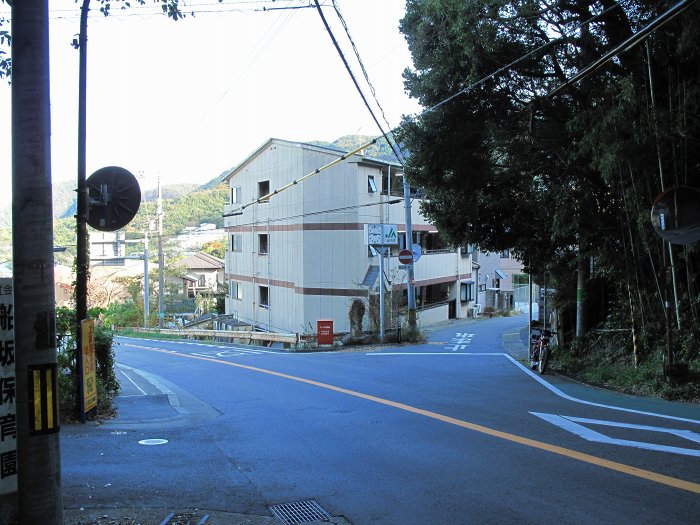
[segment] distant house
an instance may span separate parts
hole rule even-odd
[[[178,245],[180,249],[187,251],[200,249],[205,243],[215,241],[226,240],[226,232],[221,228],[217,228],[215,224],[207,223],[203,223],[196,227],[185,227],[180,234],[170,242]]]
[[[522,262],[511,256],[510,249],[492,253],[485,252],[475,249],[473,253],[473,266],[478,286],[477,297],[481,310],[488,307],[499,309],[510,309],[522,307],[527,304],[527,276],[523,271],[523,266]]]
[[[90,247],[89,251],[90,257],[90,266],[125,266],[125,231],[105,232],[90,229],[89,233],[89,239]]]
[[[223,260],[208,254],[202,252],[198,252],[187,257],[179,262],[178,265],[184,272],[181,276],[182,289],[183,293],[186,297],[195,298],[199,292],[225,292],[224,283],[224,270],[225,264]]]

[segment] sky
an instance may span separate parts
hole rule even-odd
[[[96,0],[88,22],[87,73],[87,176],[103,166],[120,165],[135,174],[145,189],[154,188],[159,177],[162,184],[187,183],[203,184],[240,162],[271,137],[294,141],[333,140],[350,133],[377,136],[381,134],[361,99],[315,9],[273,9],[283,7],[309,5],[309,0],[186,0],[194,15],[175,22],[163,16],[155,4],[113,12],[108,18],[99,13]],[[418,114],[420,106],[404,92],[402,72],[412,65],[407,45],[398,28],[406,0],[336,0],[390,126],[398,126],[402,115]],[[72,0],[50,0],[52,171],[53,182],[77,179],[78,52],[70,44],[79,31],[80,4]],[[4,188],[10,188],[11,172],[10,86],[0,80],[0,179]],[[329,0],[323,0],[324,14],[368,100],[373,99],[346,34]],[[11,192],[1,191],[0,207],[10,204]],[[9,6],[0,2],[0,14],[9,19]],[[380,122],[387,129],[380,110],[372,103]]]

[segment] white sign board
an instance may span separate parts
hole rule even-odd
[[[364,224],[364,235],[365,245],[377,245],[381,246],[394,245],[398,245],[398,228],[396,224]]]
[[[12,493],[17,491],[17,445],[16,396],[15,352],[14,341],[14,315],[13,282],[11,278],[0,278],[0,495]]]

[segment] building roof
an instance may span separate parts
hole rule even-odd
[[[179,264],[189,269],[204,269],[215,270],[222,269],[226,266],[223,260],[211,255],[202,252],[198,252],[183,259]]]
[[[237,173],[264,151],[272,144],[284,144],[290,146],[294,146],[318,151],[330,154],[339,157],[348,152],[338,148],[319,145],[301,142],[297,142],[274,138],[271,138],[266,141],[240,163],[234,167],[222,178],[222,182],[227,182]],[[363,162],[368,162],[381,165],[402,168],[401,164],[388,162],[384,160],[368,157],[364,157],[356,153],[353,157]]]

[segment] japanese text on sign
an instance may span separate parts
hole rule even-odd
[[[14,308],[12,278],[0,278],[0,495],[12,493],[17,491],[17,440],[16,393],[15,350],[14,331]]]
[[[87,412],[96,407],[97,403],[96,374],[95,348],[94,341],[94,319],[81,321],[82,352],[83,360],[83,383],[84,411]]]

